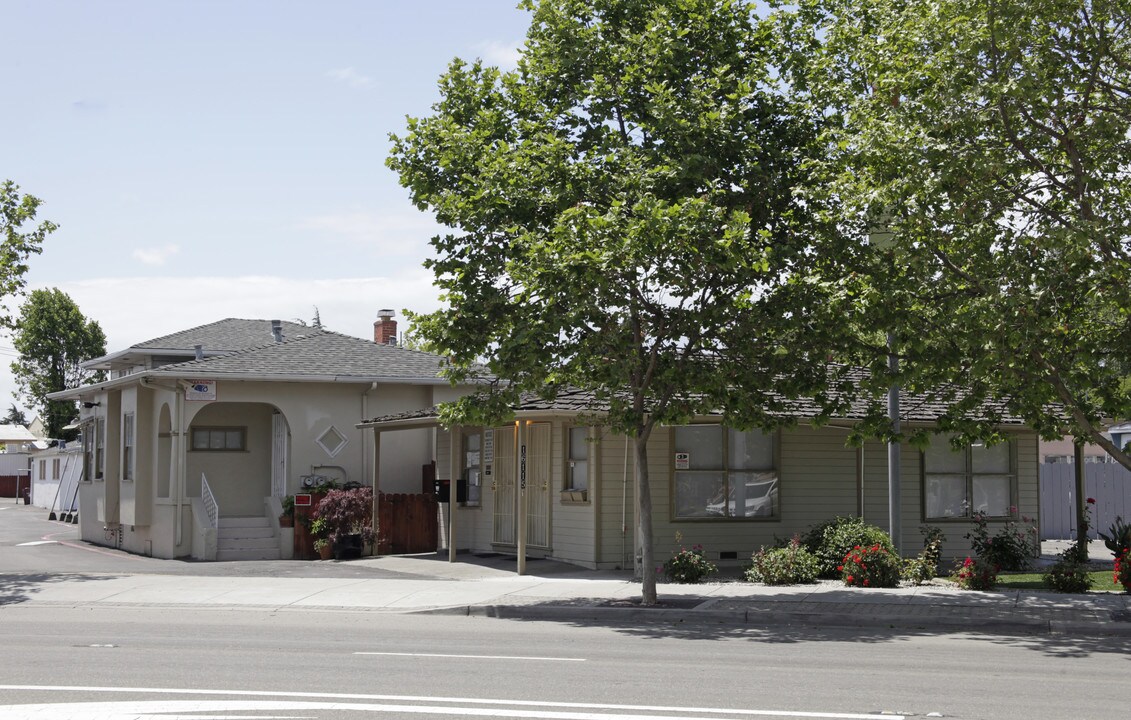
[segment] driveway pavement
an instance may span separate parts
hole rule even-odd
[[[590,571],[548,560],[529,560],[526,574],[517,576],[514,557],[460,555],[457,563],[448,563],[446,554],[366,558],[351,561],[191,562],[140,557],[78,541],[76,526],[49,520],[40,508],[0,503],[0,607],[29,604],[75,607],[95,606],[299,610],[444,613],[522,619],[639,623],[643,622],[754,625],[885,627],[918,629],[924,631],[1131,636],[1131,595],[1111,593],[1072,595],[1026,590],[983,592],[962,591],[941,580],[925,586],[890,589],[853,589],[832,581],[802,586],[770,587],[734,581],[694,585],[660,584],[657,607],[639,606],[640,586],[624,573]],[[1107,556],[1101,544],[1092,557]]]

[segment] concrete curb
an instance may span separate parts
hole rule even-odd
[[[471,605],[418,610],[418,614],[429,614],[518,620],[572,622],[600,622],[612,624],[719,625],[758,627],[785,627],[872,628],[948,633],[982,633],[1020,635],[1057,635],[1095,637],[1131,637],[1131,624],[1116,622],[1090,622],[1050,620],[1041,618],[993,619],[969,618],[909,617],[905,615],[880,613],[867,616],[849,616],[809,612],[735,610],[731,611],[656,608],[652,609],[584,606]]]

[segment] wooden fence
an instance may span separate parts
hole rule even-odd
[[[378,555],[421,553],[437,551],[438,538],[436,497],[434,493],[413,494],[390,494],[380,493],[378,507]]]
[[[1076,509],[1074,465],[1069,463],[1042,463],[1040,467],[1040,534],[1042,540],[1061,539],[1075,539]],[[1095,539],[1100,531],[1106,532],[1118,517],[1131,521],[1131,471],[1115,463],[1086,463],[1085,468],[1085,498],[1094,498],[1096,502],[1092,509],[1089,536]]]

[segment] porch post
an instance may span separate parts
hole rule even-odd
[[[527,452],[527,421],[518,421],[518,446],[516,454],[518,465],[517,477],[519,482],[519,510],[516,529],[517,545],[517,575],[524,575],[526,568],[526,539],[527,517],[527,495],[526,491],[527,479],[527,464],[526,460]]]
[[[460,460],[462,449],[462,427],[457,425],[450,428],[449,433],[450,437],[449,482],[449,509],[448,558],[450,563],[456,562],[457,547],[456,538],[458,495],[458,484],[459,470],[462,464]]]
[[[374,542],[373,555],[376,556],[380,554],[380,538],[381,530],[379,522],[380,514],[380,460],[381,430],[374,428],[373,438],[372,471],[373,504],[372,509],[372,526],[376,535]]]

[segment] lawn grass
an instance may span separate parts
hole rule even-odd
[[[1005,590],[1016,589],[1026,589],[1051,590],[1044,584],[1041,572],[1028,572],[1024,573],[1005,573],[999,574],[996,588]],[[1088,573],[1092,580],[1092,591],[1123,591],[1122,587],[1115,584],[1113,580],[1113,572],[1109,570],[1099,570]]]

